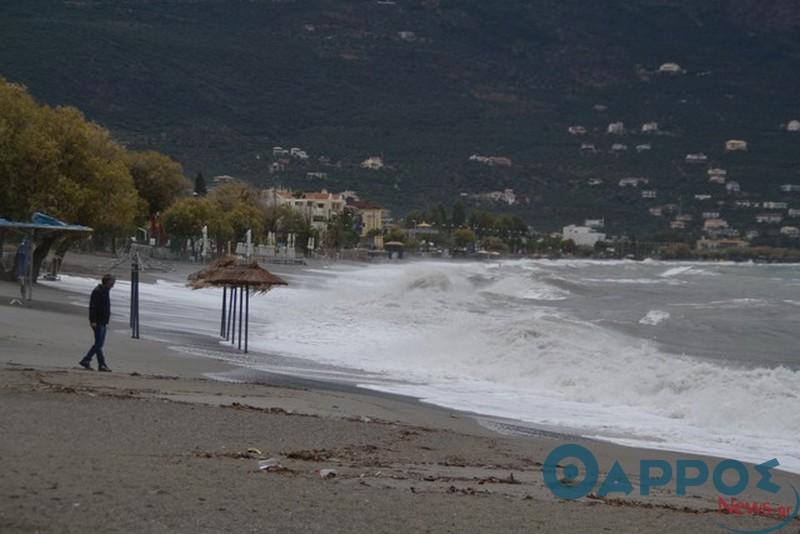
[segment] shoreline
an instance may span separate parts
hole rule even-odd
[[[641,459],[702,459],[714,466],[719,458],[621,446],[538,429],[523,437],[499,434],[480,424],[475,414],[430,405],[413,398],[262,371],[248,371],[220,361],[181,354],[171,349],[172,342],[128,339],[118,323],[112,325],[108,343],[111,374],[91,373],[74,368],[90,340],[83,309],[69,303],[64,291],[38,286],[32,308],[9,307],[7,297],[17,286],[0,283],[0,350],[4,354],[0,385],[4,408],[0,423],[6,437],[0,440],[0,503],[0,527],[4,530],[142,530],[136,518],[149,513],[157,521],[143,530],[159,531],[192,530],[198,525],[193,516],[203,517],[199,530],[260,529],[307,531],[324,526],[327,531],[479,530],[596,532],[601,525],[614,530],[667,531],[682,527],[694,532],[720,532],[719,523],[747,529],[768,528],[777,522],[773,518],[720,515],[714,489],[709,482],[678,498],[673,483],[649,496],[615,494],[613,499],[586,498],[575,502],[556,499],[542,482],[541,463],[554,446],[577,442],[593,451],[605,474],[616,459],[632,474]],[[108,458],[83,437],[102,441],[109,424],[122,438],[152,451],[138,465],[123,458],[128,442]],[[104,480],[99,500],[112,499],[125,520],[111,521],[76,484],[93,485],[82,471],[87,469]],[[287,471],[268,473],[257,470],[258,457],[276,456]],[[219,481],[251,488],[253,493],[235,491],[236,503],[217,492]],[[776,471],[775,481],[800,487],[800,476]],[[81,497],[59,513],[46,510],[47,506],[75,499],[77,491]],[[200,451],[172,446],[188,437],[199,442]],[[316,470],[337,468],[337,478],[322,481]],[[231,382],[209,380],[209,374],[242,380],[249,374],[251,381]],[[58,487],[48,492],[36,485],[44,479]],[[83,414],[108,413],[101,424]],[[76,467],[57,452],[79,456]],[[124,487],[118,501],[114,494],[119,483]],[[202,433],[204,425],[224,430]],[[307,505],[297,511],[292,498]],[[130,476],[139,481],[125,488]],[[251,446],[264,454],[246,452]],[[272,508],[262,508],[265,497]],[[161,500],[172,503],[162,510]],[[784,492],[774,498],[786,500]]]
[[[324,372],[353,371],[348,368],[301,359],[296,360],[257,350],[250,350],[254,354],[261,354],[270,359],[286,360],[270,365],[271,369],[259,369],[235,361],[243,354],[231,345],[221,343],[215,335],[179,331],[151,326],[145,334],[145,339],[165,343],[183,358],[193,358],[213,363],[214,368],[202,376],[214,374],[226,379],[225,375],[233,373],[246,382],[276,382],[290,386],[302,383],[319,390],[332,389],[357,394],[377,395],[407,400],[430,408],[459,413],[489,423],[488,427],[501,427],[514,434],[523,435],[530,433],[545,432],[649,451],[701,455],[724,459],[728,453],[723,449],[712,452],[695,447],[681,448],[673,444],[658,447],[658,438],[639,443],[637,438],[619,433],[585,437],[580,428],[554,424],[543,424],[517,419],[512,416],[478,412],[455,405],[426,399],[423,393],[395,391],[391,389],[403,389],[404,382],[387,382],[388,387],[383,387],[381,382],[371,382],[369,374],[365,375],[364,384],[359,381],[357,371],[343,380]],[[161,265],[168,267],[170,271],[151,271],[142,273],[142,282],[155,283],[159,280],[183,284],[188,274],[202,266],[194,263],[161,261]],[[324,269],[337,267],[364,266],[357,262],[339,262],[324,260],[312,265],[280,264],[269,266],[278,274],[290,278],[299,273],[309,276],[309,271],[319,271],[318,276],[325,276]],[[91,272],[97,277],[104,271],[91,263],[104,259],[89,255],[78,255],[75,262],[79,265],[78,272],[63,273],[84,275]],[[81,295],[73,290],[52,288],[63,295]],[[282,364],[293,368],[300,365],[300,375],[293,370],[282,372]],[[670,261],[666,263],[680,265],[687,264],[692,265],[699,262]],[[748,461],[759,461],[760,456],[754,454]],[[669,351],[664,349],[679,358],[683,353]],[[796,469],[786,472],[800,475]],[[230,366],[227,373],[220,366]],[[118,278],[125,279],[124,274]]]

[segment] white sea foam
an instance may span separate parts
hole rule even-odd
[[[668,312],[659,310],[651,310],[643,317],[639,320],[639,324],[654,326],[659,324],[664,321],[670,318],[670,314]]]
[[[511,277],[501,275],[495,278],[489,286],[482,289],[482,292],[489,293],[511,297],[531,300],[552,301],[564,300],[569,297],[569,292],[532,278],[523,276]]]
[[[671,268],[660,274],[660,276],[665,277],[670,277],[675,276],[686,273],[686,272],[691,270],[693,268],[690,266],[682,266],[678,267]]]
[[[525,295],[548,291],[570,297],[540,278],[553,270],[564,271],[552,262],[530,262],[543,273],[516,265],[442,262],[432,263],[390,264],[341,270],[312,286],[300,283],[251,300],[250,349],[330,364],[384,377],[383,384],[370,381],[364,386],[417,396],[437,404],[530,422],[568,427],[588,435],[645,446],[713,453],[757,461],[778,457],[783,465],[800,472],[800,453],[795,446],[800,430],[800,371],[779,367],[742,368],[664,353],[649,342],[632,338]],[[164,323],[211,335],[219,330],[220,291],[191,291],[178,284],[141,285],[142,323]],[[67,277],[60,284],[86,293],[97,282]],[[270,363],[251,353],[239,363],[267,369]],[[711,306],[752,305],[748,298],[711,301]],[[654,309],[644,317],[658,325],[670,315]],[[675,281],[674,277],[632,278],[663,283]],[[635,270],[641,268],[621,261],[615,266]],[[125,306],[124,285],[116,298]],[[582,272],[587,266],[575,264]]]
[[[659,275],[659,276],[667,278],[685,275],[717,276],[718,273],[692,265],[685,265],[683,266],[675,267],[668,269]]]
[[[579,281],[586,283],[610,284],[613,285],[617,284],[624,285],[680,285],[684,283],[681,280],[669,278],[588,278],[583,278]]]

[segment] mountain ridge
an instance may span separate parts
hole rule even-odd
[[[190,173],[231,174],[264,186],[276,182],[302,189],[356,190],[398,211],[508,187],[530,202],[504,207],[543,228],[603,215],[611,226],[664,230],[667,222],[647,213],[651,204],[615,186],[625,176],[648,176],[661,196],[657,203],[687,203],[708,186],[701,168],[684,165],[685,153],[705,152],[711,165],[726,166],[748,193],[768,196],[778,184],[798,182],[797,139],[779,129],[781,123],[800,117],[793,90],[800,86],[800,8],[785,0],[692,2],[687,0],[555,1],[486,3],[472,0],[221,2],[211,0],[42,2],[11,0],[0,7],[0,75],[28,86],[33,95],[47,103],[76,105],[132,148],[160,150],[179,160]],[[302,147],[314,156],[306,163],[291,162],[284,171],[269,173],[274,145]],[[509,157],[512,167],[489,167],[468,159],[472,154]],[[745,154],[727,154],[722,147],[725,139],[748,139],[751,149]],[[376,172],[360,168],[360,161],[381,154],[388,167]],[[635,130],[653,120],[669,135],[644,135]],[[619,137],[606,134],[607,124],[622,120],[629,133]],[[679,74],[658,73],[659,66],[673,61],[685,69]],[[599,153],[589,158],[578,149],[583,142],[595,144]],[[574,137],[566,130],[571,125],[585,125],[588,134]],[[650,153],[635,154],[634,145],[651,142]],[[624,154],[610,151],[617,141],[630,146]],[[306,172],[327,172],[326,180],[309,179]],[[586,187],[589,178],[603,179],[603,187]]]

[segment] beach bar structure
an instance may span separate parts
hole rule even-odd
[[[189,285],[194,289],[199,289],[207,287],[222,287],[223,291],[221,307],[220,337],[247,353],[248,349],[249,325],[249,302],[251,293],[266,293],[275,286],[288,285],[284,280],[261,267],[256,263],[240,263],[236,257],[228,256],[211,264],[208,268],[193,274],[189,276]]]
[[[32,287],[35,280],[34,269],[34,255],[36,251],[37,240],[51,238],[55,239],[92,233],[93,229],[86,226],[68,224],[43,213],[37,212],[32,215],[30,222],[11,221],[0,217],[0,231],[4,234],[8,232],[22,234],[24,238],[17,252],[13,269],[18,269],[22,265],[22,273],[17,273],[21,283],[22,298],[23,304],[30,305],[32,298]]]

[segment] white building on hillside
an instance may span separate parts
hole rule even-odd
[[[607,133],[615,135],[621,135],[625,134],[625,128],[623,122],[615,122],[609,124],[607,128]]]
[[[731,181],[726,184],[726,188],[727,192],[732,193],[736,193],[741,191],[741,189],[740,184],[736,181]]]
[[[707,162],[708,158],[704,153],[692,153],[686,155],[685,158],[686,163],[703,163]]]
[[[379,170],[384,167],[384,163],[381,157],[373,156],[361,162],[360,166],[367,169],[374,170]]]
[[[641,126],[641,132],[644,133],[655,133],[659,131],[659,126],[657,122],[646,122],[648,123],[643,123]]]
[[[661,64],[658,70],[660,73],[673,74],[679,74],[683,72],[683,70],[679,64],[672,62]]]
[[[743,140],[736,139],[732,139],[725,142],[725,152],[748,151],[748,145],[747,141]]]

